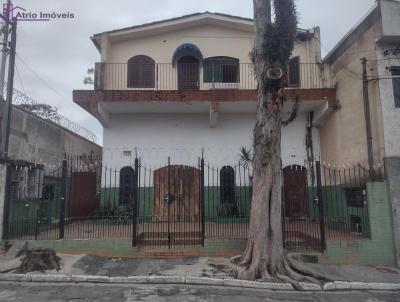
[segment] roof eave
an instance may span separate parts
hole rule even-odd
[[[95,35],[94,35],[90,37],[91,41],[92,41],[96,48],[99,52],[100,54],[101,52],[101,47],[97,40],[97,36]]]

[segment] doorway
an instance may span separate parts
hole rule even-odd
[[[199,61],[196,57],[192,56],[184,56],[179,59],[177,64],[178,70],[178,91],[192,91],[199,90]]]

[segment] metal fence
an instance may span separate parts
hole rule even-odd
[[[175,64],[169,63],[135,64],[125,63],[96,63],[95,68],[95,90],[135,90],[144,91],[173,90],[184,91],[237,89],[244,90],[254,90],[258,87],[254,71],[253,64],[249,63],[223,64],[225,65],[207,64],[179,63]],[[288,68],[286,75],[286,83],[288,87],[308,89],[325,87],[322,80],[322,64],[314,63],[292,63]]]
[[[345,166],[339,166],[323,165],[321,169],[323,183],[322,181],[321,193],[324,204],[323,208],[327,237],[332,238],[347,238],[362,237],[367,238],[370,236],[369,227],[368,202],[366,188],[367,182],[381,181],[385,179],[384,166],[375,167],[371,170],[361,165]]]
[[[205,239],[247,239],[252,193],[252,172],[251,165],[240,163],[217,168],[200,159],[191,165],[182,165],[168,161],[162,166],[154,167],[135,159],[134,164],[116,169],[104,166],[100,157],[68,157],[57,166],[39,166],[27,164],[15,165],[12,174],[7,239],[37,240],[113,238],[131,238],[133,246],[155,249],[177,249],[202,245]],[[324,251],[326,239],[369,238],[369,222],[366,184],[371,181],[380,181],[384,179],[383,166],[371,171],[360,166],[340,167],[321,165],[318,161],[309,167],[291,165],[283,168],[282,228],[285,248],[291,251]]]

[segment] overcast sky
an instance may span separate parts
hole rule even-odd
[[[83,84],[83,79],[87,69],[94,66],[94,62],[99,61],[99,54],[90,40],[90,36],[96,33],[197,12],[212,11],[247,17],[252,17],[252,0],[114,0],[110,1],[90,0],[14,0],[14,5],[22,6],[29,11],[60,12],[69,12],[75,15],[75,19],[54,20],[47,22],[20,22],[18,29],[17,58],[17,72],[15,78],[15,86],[36,100],[55,105],[59,108],[60,113],[95,133],[98,138],[98,143],[102,144],[102,127],[91,115],[72,102],[72,89],[93,89]],[[326,54],[368,11],[376,0],[297,0],[300,27],[305,28],[320,26],[322,38],[322,53]]]

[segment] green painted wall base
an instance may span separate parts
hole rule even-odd
[[[319,263],[342,264],[375,265],[395,265],[395,259],[392,228],[392,218],[390,200],[388,192],[388,185],[384,182],[367,183],[367,192],[368,208],[370,227],[370,239],[352,240],[329,240],[327,243],[327,250],[325,254],[319,257]]]
[[[395,265],[395,259],[392,228],[392,216],[387,184],[385,182],[367,183],[368,219],[370,223],[370,238],[366,239],[340,240],[328,240],[327,245],[327,251],[317,259],[320,263],[337,264],[382,265]],[[240,254],[246,248],[246,239],[206,239],[204,247],[183,248],[178,246],[176,249],[158,251],[140,250],[131,247],[131,238],[118,238],[116,239],[67,240],[31,241],[29,243],[31,247],[45,247],[54,249],[57,253],[82,254],[115,257],[138,258],[162,258],[192,256],[208,256],[212,257],[225,256],[231,256]]]
[[[236,240],[226,239],[206,239],[204,247],[182,248],[178,247],[170,250],[153,250],[155,251],[145,250],[141,251],[131,246],[131,240],[127,238],[119,239],[102,239],[80,240],[55,240],[29,241],[29,247],[34,248],[49,248],[54,249],[57,253],[74,254],[84,254],[100,256],[134,258],[164,258],[190,256],[206,256],[217,257],[232,256],[240,254],[246,248],[246,240],[240,239]]]

